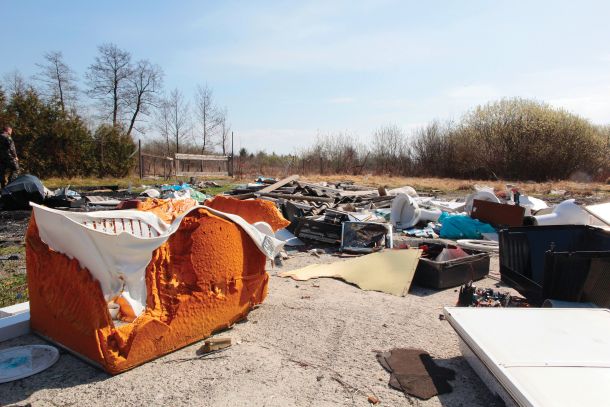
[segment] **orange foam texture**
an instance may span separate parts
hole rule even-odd
[[[274,231],[287,227],[291,223],[284,218],[279,210],[273,202],[259,199],[249,200],[239,200],[234,198],[218,195],[211,199],[206,201],[205,204],[210,207],[219,211],[229,213],[235,214],[241,217],[251,224],[260,221],[268,223]]]
[[[26,236],[26,256],[32,329],[94,362],[111,374],[119,373],[202,339],[244,318],[251,309],[265,299],[267,293],[268,275],[265,270],[265,257],[243,230],[233,223],[200,208],[189,213],[183,220],[177,232],[154,252],[145,274],[148,297],[145,311],[132,323],[115,327],[110,317],[99,283],[77,261],[52,250],[40,239],[34,216],[32,216]]]
[[[167,199],[149,198],[145,200],[137,203],[136,209],[138,210],[151,212],[158,216],[162,220],[167,223],[172,223],[178,216],[192,208],[198,204],[196,200],[188,198],[179,200],[173,199]]]

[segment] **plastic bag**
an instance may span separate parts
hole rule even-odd
[[[466,215],[450,215],[444,212],[439,219],[438,222],[442,224],[440,231],[440,237],[450,239],[482,239],[482,233],[495,233],[496,231],[491,225],[481,222]]]

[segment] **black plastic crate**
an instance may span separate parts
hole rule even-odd
[[[470,256],[442,262],[426,258],[420,258],[414,277],[413,283],[419,286],[436,289],[444,289],[459,286],[471,281],[475,281],[484,277],[489,273],[490,259],[489,253],[480,252],[474,250],[462,249]],[[418,247],[422,244],[446,247],[454,244],[454,242],[437,239],[425,239],[411,238],[411,239],[402,240],[413,247]]]
[[[443,262],[439,262],[424,258],[420,258],[413,281],[417,285],[437,289],[444,289],[459,286],[471,281],[475,281],[484,277],[489,273],[490,257],[488,253],[483,253],[464,250],[470,256]]]

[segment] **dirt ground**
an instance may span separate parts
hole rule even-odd
[[[334,279],[322,279],[300,282],[276,276],[278,272],[298,268],[311,263],[341,261],[335,256],[324,254],[319,258],[307,253],[292,252],[290,258],[281,265],[270,269],[269,294],[264,303],[249,314],[248,319],[217,335],[231,337],[233,344],[228,350],[201,358],[195,354],[202,343],[196,343],[115,377],[110,376],[62,350],[60,359],[53,367],[32,377],[0,385],[0,405],[64,406],[69,405],[93,405],[116,406],[140,405],[271,406],[367,406],[369,394],[378,397],[383,406],[498,406],[502,404],[496,400],[461,356],[456,335],[448,322],[439,319],[443,307],[454,305],[458,294],[456,289],[437,291],[414,287],[406,297],[399,297],[377,292],[368,292]],[[428,351],[440,365],[454,369],[456,373],[452,392],[426,401],[408,397],[388,386],[389,375],[376,360],[374,351],[391,349],[396,347],[416,347]],[[45,342],[33,334],[1,343],[0,348]],[[479,286],[496,287],[497,280],[489,278],[477,282]],[[498,277],[498,258],[492,258],[491,277]]]

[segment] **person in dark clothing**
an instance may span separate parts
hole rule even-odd
[[[14,143],[12,137],[12,128],[6,125],[0,135],[0,188],[4,188],[7,184],[13,181],[19,175],[19,159],[18,159]]]

